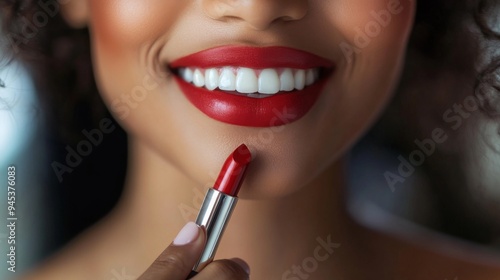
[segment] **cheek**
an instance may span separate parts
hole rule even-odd
[[[165,76],[164,65],[160,65],[162,48],[171,40],[178,40],[178,38],[171,39],[174,26],[179,20],[190,1],[138,0],[91,0],[91,18],[89,24],[92,42],[92,54],[96,80],[102,97],[117,121],[124,127],[131,139],[144,143],[156,153],[181,170],[185,170],[202,185],[207,182],[213,182],[210,174],[217,174],[220,164],[228,154],[227,147],[235,147],[232,143],[224,146],[217,136],[200,129],[194,130],[184,124],[189,123],[198,123],[201,114],[190,106],[174,85],[170,76]],[[199,139],[207,139],[208,144],[200,146]],[[217,165],[212,163],[217,160]]]
[[[133,0],[108,0],[106,1],[90,0],[91,23],[90,24],[95,37],[106,46],[118,50],[127,47],[139,46],[153,38],[157,38],[159,34],[164,34],[181,13],[182,7],[182,1],[172,1],[150,0],[139,1]]]
[[[354,19],[349,30],[344,31],[347,36],[342,46],[342,52],[352,76],[346,85],[358,89],[348,98],[347,103],[357,103],[362,116],[365,111],[368,115],[373,111],[378,111],[387,101],[397,82],[404,59],[408,37],[412,26],[414,10],[414,1],[386,0],[383,1],[374,1],[373,6],[359,13],[358,18]]]
[[[167,40],[173,24],[184,8],[183,1],[145,0],[141,1],[129,0],[90,0],[90,12],[91,16],[89,24],[92,40],[93,61],[98,85],[103,98],[119,121],[127,127],[135,118],[125,118],[133,105],[133,97],[142,95],[141,91],[149,91],[163,81],[158,74],[165,71],[159,70],[161,66],[150,62],[157,61],[156,57],[163,42]]]
[[[94,58],[94,63],[97,67],[98,75],[107,75],[111,72],[123,77],[127,75],[126,71],[133,72],[133,69],[137,69],[137,63],[146,67],[155,51],[154,46],[161,45],[159,41],[168,39],[168,33],[180,14],[184,6],[181,1],[146,0],[142,1],[128,0],[110,0],[104,1],[90,0],[90,12],[91,16],[89,24],[92,35],[92,39]],[[98,76],[98,80],[105,81],[114,79],[102,79]],[[105,93],[110,92],[105,89]]]
[[[332,127],[324,137],[331,140],[330,155],[335,155],[351,146],[376,118],[390,98],[392,92],[398,81],[401,68],[405,53],[407,41],[412,26],[415,4],[411,1],[385,0],[369,1],[348,1],[330,2],[321,8],[338,12],[330,17],[330,26],[336,27],[342,38],[329,45],[336,48],[341,54],[341,61],[338,68],[338,75],[333,83],[340,86],[333,86],[329,91],[338,93],[325,96],[325,101],[320,103],[324,108],[320,111],[325,113],[319,117],[321,123],[333,123]]]

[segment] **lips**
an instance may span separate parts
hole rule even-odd
[[[326,82],[328,76],[333,72],[334,66],[333,62],[310,53],[285,47],[272,47],[226,46],[206,50],[184,57],[172,62],[169,66],[175,74],[175,79],[182,91],[190,102],[203,113],[213,119],[230,124],[252,127],[267,127],[283,125],[296,121],[304,116],[310,110],[317,100]]]

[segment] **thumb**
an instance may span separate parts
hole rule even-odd
[[[198,260],[206,241],[205,232],[202,228],[192,222],[188,222],[182,229],[174,240],[160,255],[139,279],[141,280],[152,279],[162,279],[185,280],[190,273],[192,268]]]

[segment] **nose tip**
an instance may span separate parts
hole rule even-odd
[[[307,0],[204,0],[203,5],[204,11],[210,18],[222,21],[228,21],[233,20],[243,22],[252,29],[259,30],[265,30],[275,23],[300,20],[306,16],[308,9],[308,5]]]

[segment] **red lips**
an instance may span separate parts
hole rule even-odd
[[[317,100],[327,80],[324,76],[314,84],[306,87],[302,90],[297,90],[290,92],[282,92],[261,98],[253,98],[238,94],[234,94],[219,90],[212,91],[192,85],[178,76],[174,77],[184,94],[193,105],[209,117],[225,123],[243,126],[256,127],[267,127],[283,125],[293,122],[303,117],[312,107]],[[240,67],[246,67],[254,69],[277,68],[309,69],[318,67],[330,72],[335,65],[330,61],[310,53],[285,47],[264,47],[260,48],[245,46],[226,46],[206,50],[181,58],[171,63],[170,68],[176,69],[182,67],[210,68],[227,66]]]

